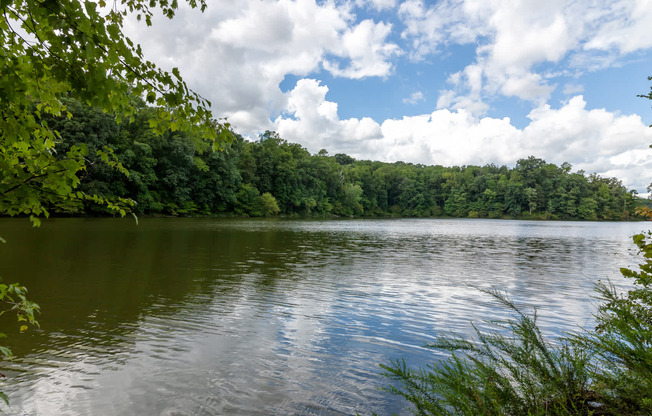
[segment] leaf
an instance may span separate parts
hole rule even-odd
[[[8,347],[2,346],[0,346],[0,353],[5,356],[5,358],[11,359],[13,356],[11,351]]]

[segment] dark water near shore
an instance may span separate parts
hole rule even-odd
[[[163,219],[144,218],[137,227],[132,219],[59,219],[45,221],[40,229],[32,229],[26,220],[0,219],[0,235],[8,241],[0,246],[0,274],[6,282],[20,281],[30,289],[30,297],[42,306],[41,329],[17,335],[14,322],[3,318],[2,324],[17,360],[4,364],[2,388],[12,399],[7,415],[329,415],[404,412],[406,403],[377,389],[386,383],[377,364],[403,357],[411,365],[430,363],[441,356],[421,346],[449,330],[470,334],[470,322],[506,316],[497,303],[468,285],[503,289],[519,304],[537,308],[544,331],[551,336],[592,324],[592,284],[607,277],[622,285],[618,268],[636,264],[630,235],[649,228],[649,223],[538,222],[475,220],[344,220],[338,221]]]

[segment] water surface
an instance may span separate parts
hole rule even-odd
[[[17,335],[12,321],[2,322],[17,360],[5,366],[3,388],[11,398],[10,415],[330,415],[405,412],[406,403],[377,389],[386,383],[377,364],[404,357],[410,365],[424,365],[442,356],[422,346],[450,330],[470,334],[470,322],[504,317],[506,312],[474,287],[501,289],[525,308],[536,307],[545,333],[552,336],[592,324],[592,285],[599,279],[611,278],[622,285],[618,268],[636,264],[630,236],[650,227],[645,223],[542,222],[475,220],[351,220],[329,221],[278,220],[142,219],[137,227],[132,219],[58,219],[45,221],[40,229],[32,229],[26,220],[0,220],[0,235],[8,241],[0,247],[0,275],[7,281],[21,281],[42,308],[41,329]]]

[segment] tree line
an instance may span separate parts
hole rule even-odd
[[[61,135],[55,151],[63,156],[72,149],[80,149],[86,156],[86,169],[80,173],[79,192],[110,198],[125,197],[135,201],[134,212],[139,215],[332,216],[355,216],[513,218],[602,220],[625,220],[633,217],[635,207],[643,201],[615,178],[603,178],[594,174],[586,175],[583,171],[573,172],[570,164],[555,165],[533,156],[519,160],[513,168],[493,165],[443,167],[400,162],[390,163],[355,159],[345,154],[329,155],[326,149],[312,155],[299,144],[286,142],[276,132],[266,131],[254,143],[232,132],[231,141],[222,145],[223,151],[213,152],[209,144],[193,136],[192,132],[167,130],[158,135],[149,122],[158,110],[141,103],[138,111],[130,124],[118,124],[113,116],[69,98],[64,102],[73,117],[47,117],[46,122]],[[61,201],[51,208],[55,213],[99,215],[108,212],[106,207],[83,199]]]

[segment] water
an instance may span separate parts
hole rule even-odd
[[[17,335],[16,323],[3,317],[2,326],[11,336],[6,340],[18,358],[0,371],[7,376],[1,387],[11,398],[10,415],[321,415],[406,413],[406,402],[377,389],[387,384],[377,364],[404,357],[409,365],[423,365],[441,358],[441,354],[422,347],[440,334],[452,331],[471,334],[470,322],[505,317],[505,311],[475,287],[501,289],[526,309],[536,307],[545,333],[552,337],[593,324],[592,284],[608,277],[623,285],[618,268],[636,264],[630,236],[650,227],[645,223],[540,222],[475,220],[346,220],[336,221],[165,219],[144,218],[137,227],[132,219],[48,219],[40,229],[32,229],[26,220],[0,220],[0,235],[8,241],[0,247],[0,274],[6,282],[20,281],[30,289],[30,297],[42,306],[41,329]]]

